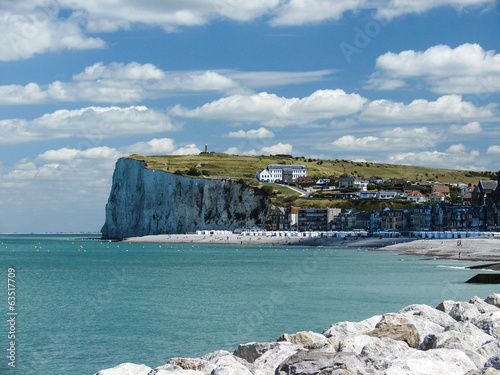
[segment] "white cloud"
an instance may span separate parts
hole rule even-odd
[[[451,6],[459,10],[461,10],[467,7],[482,7],[494,4],[494,0],[391,0],[389,1],[383,1],[376,3],[379,5],[377,9],[377,17],[387,19],[391,19],[405,14],[416,13],[422,13],[437,7],[444,6]]]
[[[251,21],[265,16],[273,26],[291,25],[295,26],[329,20],[339,20],[346,12],[364,10],[377,10],[377,17],[389,19],[408,13],[419,13],[441,6],[453,6],[458,9],[477,6],[494,6],[493,0],[427,0],[423,1],[405,0],[383,0],[375,2],[360,0],[333,1],[327,0],[201,0],[179,1],[141,1],[123,0],[118,7],[115,0],[92,0],[82,1],[62,0],[56,1],[46,0],[42,1],[21,2],[7,1],[0,3],[0,36],[0,60],[13,60],[27,58],[40,53],[71,49],[89,49],[104,48],[106,44],[102,39],[88,36],[87,33],[103,33],[131,29],[133,25],[141,24],[154,27],[158,26],[169,32],[177,30],[181,27],[188,27],[204,25],[216,19],[225,18],[239,22]]]
[[[500,145],[492,145],[488,147],[487,152],[489,154],[500,155]]]
[[[428,151],[422,151],[424,152],[416,153],[410,152],[397,154],[393,155],[388,158],[389,162],[395,164],[399,164],[419,166],[429,166],[431,165],[436,168],[463,169],[484,169],[480,167],[477,167],[476,162],[480,155],[478,151],[471,151],[470,153],[462,152],[450,152]]]
[[[166,114],[140,106],[122,108],[118,107],[88,107],[76,110],[59,110],[30,121],[19,119],[0,120],[0,143],[7,144],[26,142],[36,140],[78,137],[94,140],[130,134],[144,134],[177,130],[179,125],[174,125]]]
[[[0,86],[0,105],[21,104],[32,104],[52,102],[70,102],[83,101],[99,103],[125,103],[138,102],[144,99],[159,98],[186,92],[218,91],[231,94],[240,93],[253,94],[250,88],[264,86],[278,86],[311,82],[322,80],[328,75],[332,74],[334,70],[324,70],[307,72],[251,72],[228,70],[206,71],[165,71],[152,64],[132,62],[126,64],[115,62],[106,65],[101,62],[85,67],[83,72],[73,75],[72,81],[67,82],[55,81],[46,85],[42,85],[32,82],[24,86],[20,85],[6,85]]]
[[[390,52],[378,57],[376,61],[377,72],[373,74],[368,83],[368,88],[375,88],[384,90],[400,88],[406,85],[405,79],[414,78],[422,78],[429,84],[434,92],[445,94],[456,93],[487,93],[500,91],[500,54],[495,54],[495,50],[485,51],[480,45],[466,43],[453,49],[446,45],[440,45],[434,46],[422,52],[418,52],[411,50],[404,51],[397,54]]]
[[[359,151],[359,152],[368,151],[404,150],[434,147],[443,136],[440,132],[426,128],[428,127],[405,129],[399,127],[383,131],[377,136],[355,137],[351,135],[345,135],[334,141],[330,144],[336,149],[342,150]]]
[[[197,144],[188,144],[188,145],[181,147],[177,149],[172,152],[173,155],[196,155],[203,151],[195,145]]]
[[[236,155],[247,155],[251,156],[256,155],[265,155],[288,154],[292,154],[293,148],[292,144],[278,142],[280,143],[274,145],[263,147],[259,150],[252,149],[244,151],[239,149],[236,147],[231,147],[227,149],[224,153]]]
[[[359,112],[367,100],[357,94],[348,94],[338,88],[337,90],[319,90],[307,97],[301,98],[286,98],[264,92],[253,95],[235,95],[223,98],[192,110],[187,109],[177,105],[169,112],[173,115],[190,118],[250,122],[260,122],[269,126],[301,125],[323,119],[330,119]]]
[[[272,138],[276,135],[271,131],[263,127],[258,128],[260,129],[253,129],[246,132],[244,130],[240,130],[236,132],[230,132],[227,137],[234,138],[257,139]]]
[[[480,119],[486,119],[494,116],[493,105],[489,105],[481,107],[476,107],[473,103],[463,101],[461,95],[446,95],[439,98],[435,101],[430,101],[422,99],[415,100],[407,105],[401,102],[395,102],[388,100],[376,100],[369,103],[360,115],[361,119],[369,122],[390,123],[404,122],[405,123],[431,123],[454,122],[461,122],[465,120]]]
[[[462,126],[456,125],[451,125],[450,127],[450,131],[457,134],[478,134],[482,132],[482,129],[480,123],[476,121],[474,121]]]
[[[173,152],[175,148],[174,144],[174,140],[169,138],[165,138],[159,139],[155,138],[147,142],[139,142],[129,146],[125,149],[128,153],[133,154],[131,153],[147,155],[156,154],[169,154]]]
[[[320,0],[291,0],[285,3],[276,11],[276,16],[271,22],[271,24],[276,26],[291,25],[300,25],[308,23],[315,23],[327,20],[337,20],[341,18],[346,11],[359,9],[365,1],[359,0],[346,0],[342,1]]]
[[[57,14],[43,10],[45,8],[33,9],[20,13],[16,13],[5,9],[11,4],[3,4],[0,9],[4,8],[0,16],[0,50],[0,61],[8,61],[29,58],[36,54],[50,51],[78,49],[96,49],[105,47],[105,42],[98,38],[94,38],[85,36],[77,22],[70,19],[66,20],[57,19]]]
[[[456,144],[451,146],[445,151],[448,153],[463,153],[466,151],[466,147],[462,144]]]

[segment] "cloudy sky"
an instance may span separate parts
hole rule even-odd
[[[286,153],[298,156],[336,158],[474,170],[500,170],[500,21],[500,6],[492,0],[177,0],[166,1],[96,0],[2,0],[0,8],[0,232],[99,231],[104,221],[104,209],[116,160],[131,153],[156,154],[197,154],[208,143],[210,151],[240,154],[265,154]]]

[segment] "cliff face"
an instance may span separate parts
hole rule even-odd
[[[264,222],[268,214],[270,201],[260,190],[249,187],[245,184],[228,180],[216,180],[186,177],[156,170],[147,170],[144,162],[131,159],[119,159],[115,168],[110,196],[106,208],[106,221],[101,231],[103,238],[120,238],[159,234],[191,232],[200,229],[232,229],[257,225]]]

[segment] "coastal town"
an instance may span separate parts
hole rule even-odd
[[[333,179],[307,177],[307,167],[303,165],[270,165],[265,169],[258,171],[255,177],[264,184],[280,184],[295,190],[312,199],[317,196],[333,199],[381,201],[406,203],[410,202],[415,203],[407,208],[398,209],[389,207],[377,210],[361,211],[355,208],[342,209],[333,207],[315,208],[274,206],[264,229],[275,231],[363,231],[374,233],[383,231],[402,232],[433,231],[500,231],[500,172],[497,173],[497,180],[479,180],[475,186],[460,182],[447,184],[436,181],[409,181],[397,178],[383,179],[373,176],[366,180],[348,176]]]

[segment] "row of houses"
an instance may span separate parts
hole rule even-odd
[[[394,209],[388,208],[373,211],[359,212],[355,209],[350,209],[343,212],[334,219],[331,226],[333,229],[352,230],[367,230],[371,232],[376,232],[380,230],[407,231],[421,231],[425,230],[436,231],[451,230],[496,231],[500,230],[500,204],[490,202],[490,204],[479,206],[456,205],[443,203],[428,205],[424,204],[412,209]]]
[[[388,208],[377,210],[360,212],[353,208],[342,211],[338,208],[303,208],[293,207],[289,208],[277,207],[272,211],[269,230],[280,231],[294,230],[301,232],[308,231],[351,230],[362,230],[371,232],[388,231],[425,231],[462,230],[483,231],[500,230],[500,204],[491,202],[487,205],[477,206],[456,205],[447,203],[426,204],[410,209],[396,209]]]

